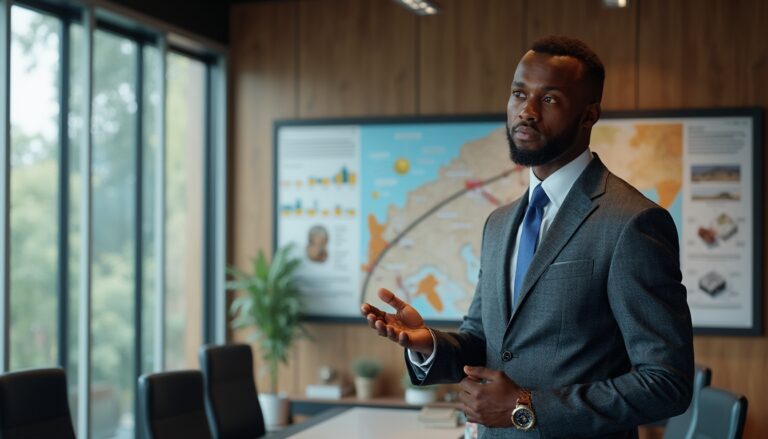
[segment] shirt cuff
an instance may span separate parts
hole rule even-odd
[[[421,353],[415,352],[409,349],[407,351],[409,360],[411,364],[417,368],[422,372],[426,374],[430,369],[435,357],[437,348],[436,338],[433,331],[429,329],[433,342],[433,349],[432,353],[428,358],[424,359],[424,357]]]

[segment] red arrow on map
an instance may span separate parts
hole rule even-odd
[[[479,190],[480,194],[488,201],[493,205],[498,206],[501,204],[499,200],[491,194],[484,189],[484,182],[480,179],[466,179],[465,182],[465,188],[468,190]]]

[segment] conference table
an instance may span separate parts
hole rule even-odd
[[[278,431],[270,433],[267,437],[271,439],[289,438],[300,439],[357,439],[456,439],[463,438],[464,427],[460,426],[449,428],[433,428],[424,426],[418,419],[419,410],[412,410],[388,408],[354,407],[340,407],[325,411],[299,424],[295,424]]]

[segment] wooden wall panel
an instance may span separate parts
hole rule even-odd
[[[748,53],[748,44],[757,37],[763,41],[761,53],[765,54],[765,36],[754,32],[744,32],[747,23],[758,15],[755,10],[762,2],[746,1],[708,0],[702,1],[682,0],[672,3],[665,1],[652,0],[643,2],[640,8],[640,28],[654,30],[640,33],[639,48],[639,103],[641,108],[660,107],[682,107],[741,106],[756,102],[756,96],[749,94],[750,78],[760,60],[759,53]]]
[[[443,0],[439,3],[444,9],[440,16],[419,18],[420,43],[419,48],[419,113],[427,114],[504,113],[510,91],[510,85],[517,63],[525,48],[524,39],[523,12],[524,2],[520,0],[485,0],[482,7],[478,7],[478,2],[471,0]]]
[[[603,109],[633,109],[636,105],[636,65],[637,17],[638,1],[630,1],[627,8],[605,8],[600,0],[527,0],[526,5],[526,48],[539,37],[553,34],[572,36],[583,40],[599,55],[606,68],[606,80],[602,104]]]
[[[411,114],[415,113],[415,16],[393,2],[378,0],[327,0],[299,2],[299,116],[304,117],[320,117]]]
[[[295,61],[296,43],[295,37],[297,5],[291,2],[234,5],[231,10],[230,84],[231,134],[232,145],[229,156],[230,229],[229,244],[229,261],[244,269],[249,268],[251,260],[260,249],[271,250],[272,223],[272,124],[274,119],[296,117],[296,65]],[[280,389],[295,381],[295,370],[287,369],[281,375]],[[267,389],[267,377],[262,374],[257,376],[259,389]],[[246,333],[235,334],[235,339],[244,340]],[[261,361],[257,355],[256,366]]]
[[[768,5],[763,1],[683,0],[672,3],[664,0],[646,0],[640,5],[639,73],[640,109],[751,106],[768,107],[768,41],[761,30],[768,21]],[[749,409],[745,437],[768,437],[768,394],[765,390],[768,367],[768,337],[751,338],[698,336],[695,340],[696,361],[713,368],[713,385],[748,395]],[[763,319],[768,315],[768,301],[764,300]],[[766,249],[765,243],[756,243]],[[762,169],[768,169],[764,161]],[[767,277],[762,285],[768,285]]]

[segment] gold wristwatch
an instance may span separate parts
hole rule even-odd
[[[512,411],[511,418],[513,424],[516,429],[525,431],[530,430],[534,426],[536,419],[531,400],[531,395],[530,391],[522,389],[520,395],[517,400],[515,409]]]

